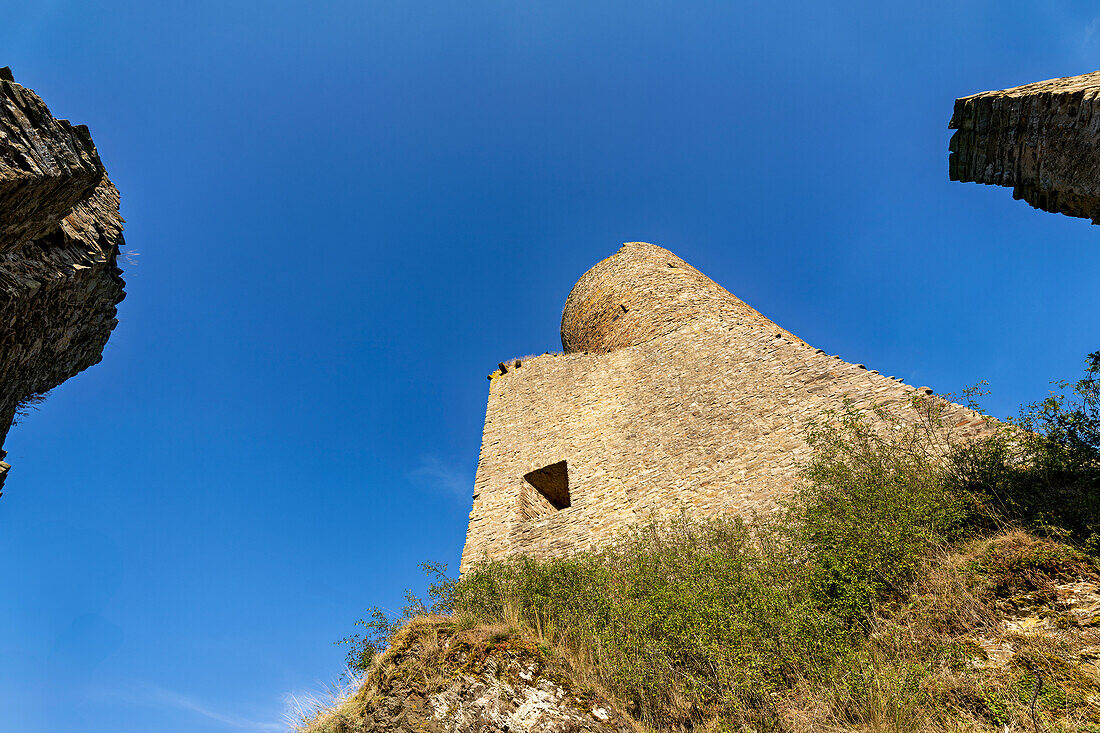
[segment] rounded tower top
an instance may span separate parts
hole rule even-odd
[[[666,249],[643,242],[624,243],[618,252],[598,263],[584,274],[571,290],[564,307],[561,325],[562,346],[566,353],[586,352],[604,353],[639,344],[675,331],[688,322],[705,317],[723,318],[750,313],[758,318],[762,317],[712,280]]]

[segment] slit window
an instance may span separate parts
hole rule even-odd
[[[525,483],[534,491],[529,504],[541,505],[542,511],[528,512],[530,516],[535,516],[569,507],[571,505],[570,496],[567,462],[563,460],[528,473],[524,475]]]

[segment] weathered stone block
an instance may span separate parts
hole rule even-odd
[[[1013,197],[1046,211],[1091,219],[1094,224],[1100,220],[1100,71],[1079,76],[1054,79],[998,91],[991,91],[957,99],[949,128],[957,130],[950,140],[949,175],[951,180],[1013,187]]]

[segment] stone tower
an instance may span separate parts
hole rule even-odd
[[[561,329],[564,353],[511,362],[490,376],[490,391],[462,571],[479,561],[517,553],[545,556],[596,546],[629,522],[686,510],[697,515],[766,513],[791,490],[808,451],[802,436],[807,422],[850,397],[858,406],[893,405],[907,411],[916,390],[895,379],[828,355],[782,329],[665,248],[635,241],[593,267],[576,283],[564,306]],[[965,431],[982,431],[984,420],[964,408],[952,405],[949,416]]]

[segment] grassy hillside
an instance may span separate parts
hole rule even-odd
[[[338,709],[302,723],[312,733],[376,730],[381,680],[393,671],[395,653],[377,654],[396,637],[399,659],[432,659],[434,644],[410,646],[405,621],[430,612],[449,614],[433,632],[447,650],[466,634],[539,650],[571,687],[601,698],[639,730],[869,731],[1100,731],[1100,397],[1100,352],[1091,356],[1087,376],[979,441],[957,442],[933,398],[914,404],[922,418],[916,425],[852,410],[825,417],[807,433],[814,451],[801,489],[782,511],[766,520],[663,518],[627,529],[611,548],[547,561],[520,557],[481,565],[457,582],[428,565],[436,578],[425,601],[413,597],[399,619],[377,611],[362,622],[364,634],[349,638],[351,667],[368,675],[368,682]],[[471,678],[460,666],[433,664],[444,672],[416,689],[423,699]],[[426,730],[456,730],[441,712]]]

